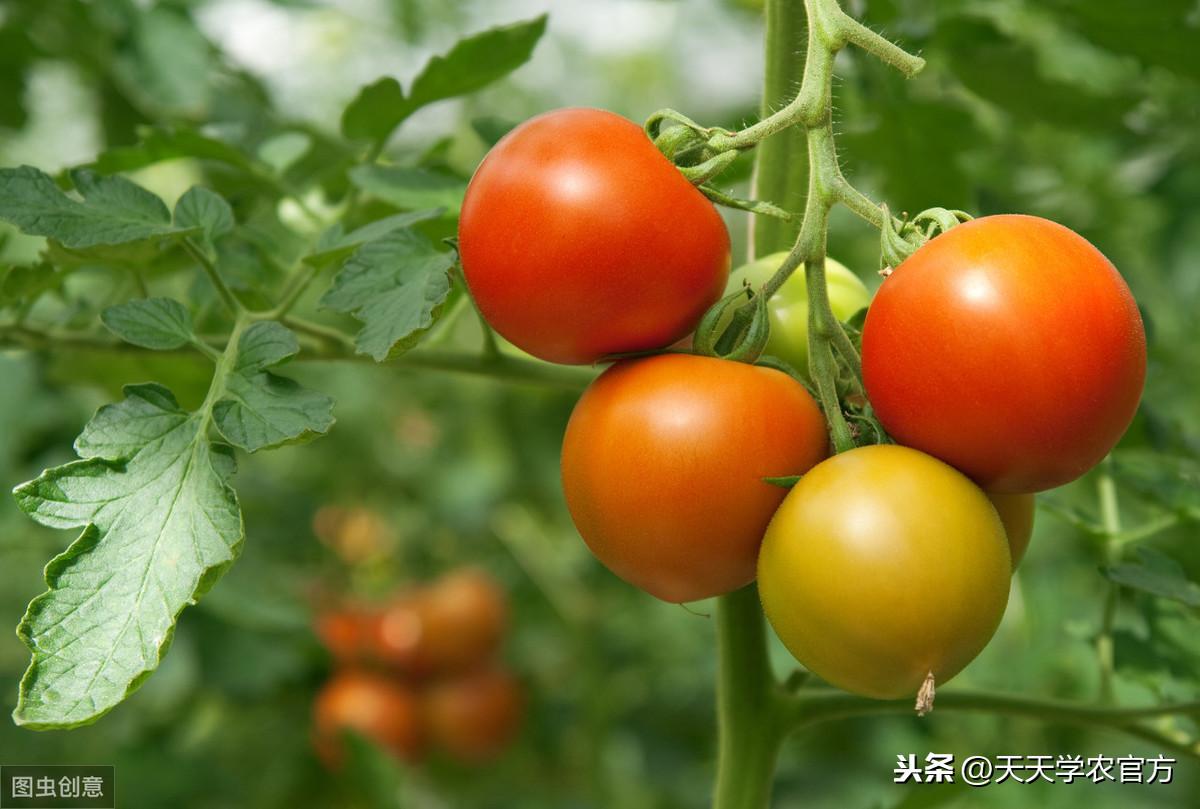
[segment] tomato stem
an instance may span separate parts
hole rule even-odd
[[[717,708],[719,733],[717,774],[713,809],[765,809],[769,804],[776,759],[784,734],[779,718],[782,697],[770,668],[766,644],[766,628],[755,585],[751,585],[720,598],[717,609],[717,638],[719,658],[717,689]]]

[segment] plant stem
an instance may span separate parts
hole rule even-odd
[[[956,712],[975,712],[1020,717],[1092,727],[1106,727],[1190,757],[1200,759],[1200,743],[1183,741],[1146,725],[1143,721],[1174,716],[1189,716],[1200,719],[1200,701],[1144,707],[1120,707],[1081,704],[1056,700],[1034,699],[992,693],[952,691],[938,694],[937,713]],[[801,728],[821,722],[880,715],[912,715],[912,700],[878,701],[825,689],[799,691],[781,710],[791,728]]]
[[[1120,584],[1109,579],[1102,611],[1100,626],[1095,643],[1100,672],[1099,689],[1101,702],[1110,703],[1114,700],[1114,687],[1113,680],[1115,671],[1113,631],[1120,595]],[[1111,462],[1106,459],[1097,483],[1097,490],[1101,516],[1101,526],[1103,530],[1104,558],[1106,566],[1115,563],[1120,553],[1120,545],[1116,539],[1121,530],[1119,507],[1115,484],[1109,467]]]
[[[785,106],[799,85],[803,73],[806,21],[803,4],[794,0],[765,0],[765,42],[766,60],[761,112],[763,120]],[[761,143],[757,148],[751,196],[757,199],[769,200],[788,211],[800,211],[804,207],[808,167],[806,134],[802,129],[792,127]],[[782,221],[771,217],[750,216],[750,259],[789,249],[798,234],[798,223]]]
[[[185,238],[182,243],[183,249],[197,262],[208,277],[229,313],[236,315],[243,311],[243,307],[220,276],[214,265],[203,252],[189,239]]]
[[[769,665],[766,647],[766,629],[755,586],[751,585],[719,598],[717,610],[717,638],[719,661],[717,688],[718,742],[717,774],[713,809],[764,809],[769,803],[776,759],[784,734],[778,719],[780,695]]]

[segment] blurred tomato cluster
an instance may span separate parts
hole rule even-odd
[[[478,567],[459,566],[430,581],[404,586],[381,600],[367,600],[341,593],[317,609],[313,629],[333,660],[333,672],[314,700],[314,742],[321,758],[331,769],[341,765],[343,735],[347,730],[360,734],[405,762],[418,762],[428,754],[443,755],[467,764],[487,762],[502,753],[517,734],[524,710],[524,696],[518,679],[502,663],[499,655],[508,627],[508,595],[494,578]],[[379,518],[363,508],[334,513],[323,508],[313,523],[316,533],[340,551],[347,545],[363,550],[360,540],[386,532]],[[362,545],[375,546],[379,539],[365,540]]]

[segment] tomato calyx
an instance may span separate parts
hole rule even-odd
[[[974,218],[965,211],[935,207],[923,210],[910,219],[904,213],[896,224],[885,203],[882,207],[883,214],[880,232],[881,260],[881,274],[885,277],[891,274],[892,269],[898,266],[928,241],[960,224],[970,221]]]
[[[744,288],[722,298],[705,313],[697,327],[693,342],[695,352],[702,355],[753,364],[760,358],[766,346],[770,331],[766,295]],[[732,307],[733,316],[727,327],[722,325],[722,318]]]

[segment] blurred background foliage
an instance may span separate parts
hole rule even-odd
[[[309,446],[242,459],[238,483],[248,534],[244,557],[199,607],[184,614],[165,664],[137,695],[91,728],[38,734],[0,722],[0,760],[9,763],[116,763],[124,806],[686,807],[706,805],[714,755],[712,607],[663,605],[620,583],[591,559],[571,526],[558,491],[557,451],[574,394],[367,364],[302,363],[294,373],[339,400],[334,434]],[[636,120],[669,105],[705,122],[736,126],[755,118],[762,65],[761,3],[754,0],[276,0],[10,0],[0,5],[0,165],[33,164],[52,172],[79,165],[129,173],[171,203],[195,181],[217,188],[262,238],[233,281],[245,295],[277,277],[267,255],[294,252],[287,227],[305,219],[288,193],[320,215],[348,192],[359,151],[338,134],[340,111],[362,85],[386,74],[405,81],[466,33],[550,12],[547,32],[527,66],[482,92],[420,111],[387,144],[385,159],[436,178],[418,200],[374,190],[367,216],[456,198],[490,141],[528,115],[565,104],[609,107]],[[1122,545],[1124,590],[1116,620],[1117,693],[1123,700],[1184,699],[1200,695],[1200,600],[1184,580],[1200,578],[1200,432],[1195,428],[1200,373],[1194,322],[1200,299],[1200,9],[1193,0],[940,0],[848,0],[847,9],[927,58],[927,70],[907,83],[855,53],[841,56],[835,97],[840,153],[853,180],[899,211],[942,205],[983,213],[1021,211],[1057,219],[1097,243],[1129,279],[1149,326],[1151,362],[1145,404],[1114,461],[1125,529],[1161,528]],[[475,771],[440,759],[400,770],[364,751],[359,766],[335,777],[318,764],[309,739],[311,698],[331,667],[311,630],[314,605],[330,593],[379,596],[468,562],[488,568],[510,592],[514,629],[503,654],[527,686],[529,709],[518,742],[497,762]],[[891,785],[897,753],[1156,755],[1123,736],[1017,720],[935,713],[930,719],[890,718],[816,727],[791,740],[781,757],[778,807],[982,806],[1195,806],[1200,768],[1182,761],[1172,786],[1018,785],[966,792]],[[1107,591],[1094,476],[1042,497],[1037,532],[997,638],[955,685],[1091,700],[1098,686],[1093,644]],[[0,472],[12,485],[68,458],[81,424],[124,383],[156,378],[193,400],[208,382],[204,364],[63,349],[0,355]],[[40,240],[0,230],[5,307],[21,311],[41,290],[58,288],[53,316],[63,325],[93,322],[112,285],[84,271],[70,281],[35,271]],[[0,497],[0,622],[13,627],[42,584],[41,568],[70,538],[36,526]],[[312,515],[328,504],[373,509],[383,527],[351,557],[313,536]],[[834,219],[830,250],[874,285],[879,252],[871,231],[842,211]],[[28,652],[12,634],[0,642],[0,702],[11,709]],[[247,189],[227,146],[271,169],[280,191],[273,199]],[[433,339],[469,347],[480,340],[471,318],[457,318]],[[736,245],[745,253],[745,217],[729,215]],[[781,673],[789,660],[778,645],[772,650]],[[1196,723],[1166,723],[1195,737]],[[745,169],[732,189],[746,193]]]

